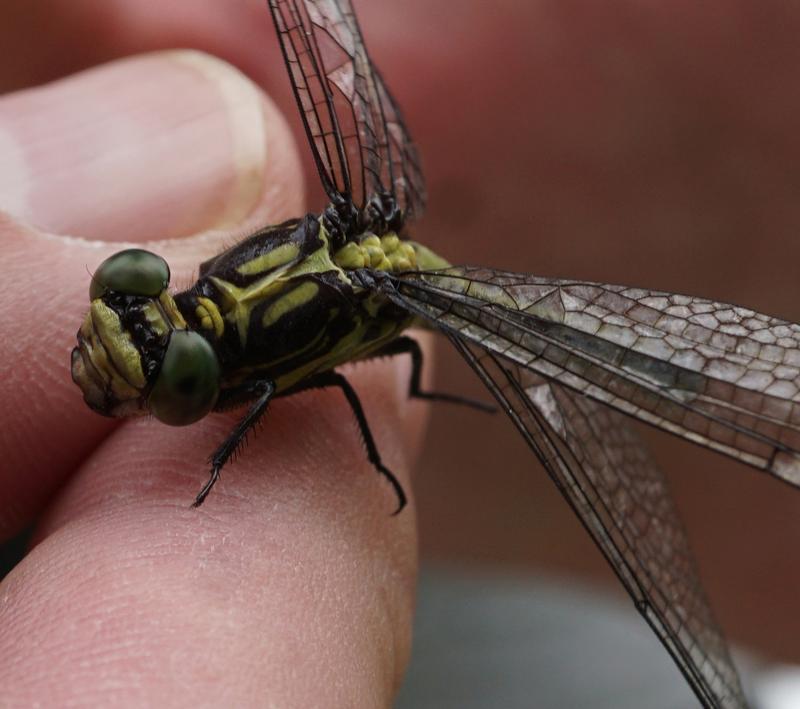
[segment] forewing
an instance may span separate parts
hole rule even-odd
[[[451,335],[451,340],[507,412],[609,562],[645,618],[666,647],[705,707],[743,707],[747,705],[723,638],[713,618],[695,570],[689,547],[664,479],[634,430],[622,415],[492,352]]]
[[[324,186],[331,200],[346,199],[362,210],[372,196],[392,195],[406,217],[419,216],[424,208],[425,190],[417,154],[396,104],[377,71],[372,68],[350,0],[268,0],[314,158]]]
[[[383,281],[387,294],[397,302],[445,330],[536,373],[662,429],[766,471],[794,485],[800,485],[800,326],[742,308],[692,297],[601,284],[553,280],[486,269],[458,267],[436,272],[403,274]]]

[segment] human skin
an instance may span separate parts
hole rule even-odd
[[[6,372],[0,388],[3,465],[0,474],[0,532],[4,540],[40,516],[30,552],[3,582],[0,610],[0,682],[4,703],[61,706],[73,704],[281,706],[388,706],[408,659],[417,554],[413,505],[394,518],[394,493],[367,461],[356,423],[340,391],[313,392],[273,402],[261,428],[201,509],[189,507],[208,473],[207,457],[232,428],[241,412],[212,416],[189,428],[168,428],[151,419],[119,423],[89,412],[69,376],[69,352],[88,303],[89,272],[111,253],[148,233],[161,238],[143,243],[171,263],[173,284],[189,285],[198,263],[258,226],[305,213],[301,172],[294,143],[280,114],[252,83],[219,60],[192,52],[167,52],[110,64],[38,90],[9,95],[0,102],[5,213],[0,224],[5,302],[0,321],[0,356]],[[410,363],[382,361],[350,367],[383,458],[410,492],[408,470],[420,440],[424,406],[406,401]]]
[[[780,2],[654,3],[632,0],[495,3],[465,2],[454,16],[449,2],[356,2],[372,50],[403,107],[421,147],[431,190],[430,211],[414,233],[450,258],[558,276],[570,276],[698,294],[743,304],[797,321],[800,208],[798,193],[800,94],[798,87],[800,12]],[[527,568],[545,566],[601,576],[602,562],[507,423],[444,410],[433,422],[427,457],[417,481],[422,532],[429,553],[440,559],[497,560]],[[654,438],[682,509],[711,599],[729,636],[785,658],[800,659],[800,621],[795,611],[799,566],[789,551],[800,543],[800,495],[731,462],[661,436]],[[72,1],[45,3],[4,3],[3,12],[17,11],[13,22],[0,22],[9,57],[0,71],[8,87],[25,85],[127,53],[173,46],[194,46],[213,51],[247,70],[276,97],[293,121],[285,80],[262,3],[172,2],[108,2]],[[116,226],[129,238],[154,238],[148,209],[129,201],[132,216]],[[104,238],[79,221],[84,210],[74,210],[69,232]],[[439,388],[459,388],[448,359]],[[309,206],[318,206],[311,180]],[[226,489],[234,483],[234,469],[226,474]],[[257,446],[266,445],[271,419]],[[458,429],[444,423],[455,414]],[[497,445],[485,446],[489,433]]]

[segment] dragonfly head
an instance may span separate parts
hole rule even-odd
[[[72,350],[71,367],[73,381],[81,388],[86,403],[95,411],[105,416],[122,417],[151,413],[163,422],[173,425],[184,425],[199,420],[214,408],[220,387],[220,366],[214,349],[202,335],[190,329],[167,290],[170,272],[164,259],[150,252],[138,249],[128,249],[112,256],[102,263],[93,277],[90,292],[91,305],[77,336],[78,345]]]

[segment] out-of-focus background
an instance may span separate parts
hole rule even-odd
[[[371,53],[397,96],[422,153],[430,194],[428,214],[413,232],[453,261],[701,295],[799,321],[800,309],[800,6],[777,0],[718,0],[711,2],[628,0],[460,0],[354,0]],[[621,594],[608,568],[527,448],[506,419],[440,405],[434,412],[416,479],[423,560],[431,567],[457,568],[452,595],[457,599],[463,577],[477,574],[492,589],[494,574],[525,578],[529,573],[580,586]],[[800,663],[800,493],[733,462],[667,436],[645,432],[669,478],[716,615],[731,641],[763,657]],[[49,80],[118,56],[166,47],[193,46],[223,56],[266,87],[294,123],[299,144],[304,144],[268,13],[260,0],[37,0],[5,0],[0,7],[0,90],[12,90]],[[437,354],[436,388],[481,397],[480,385],[443,342]],[[310,209],[323,204],[309,161]],[[442,577],[434,573],[421,607],[436,594]],[[448,611],[444,602],[431,615],[431,622]]]

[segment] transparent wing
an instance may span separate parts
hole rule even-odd
[[[386,123],[389,143],[388,160],[390,167],[388,178],[393,186],[393,192],[398,206],[403,213],[405,221],[419,219],[424,212],[427,199],[426,186],[418,151],[407,129],[398,105],[377,70],[373,65],[373,69]]]
[[[513,421],[611,565],[642,614],[665,646],[705,707],[746,707],[746,702],[724,640],[712,616],[694,567],[689,548],[664,478],[624,416],[490,351],[451,335],[453,342]]]
[[[425,202],[425,188],[418,157],[397,105],[369,59],[350,0],[268,0],[294,91],[323,186],[334,204],[343,199],[362,211],[372,198],[390,196],[406,218],[421,216]]]
[[[397,302],[441,328],[536,373],[655,426],[758,468],[798,487],[800,479],[800,326],[742,308],[693,297],[592,283],[553,280],[484,269],[459,267],[434,272],[382,277],[380,287]]]

